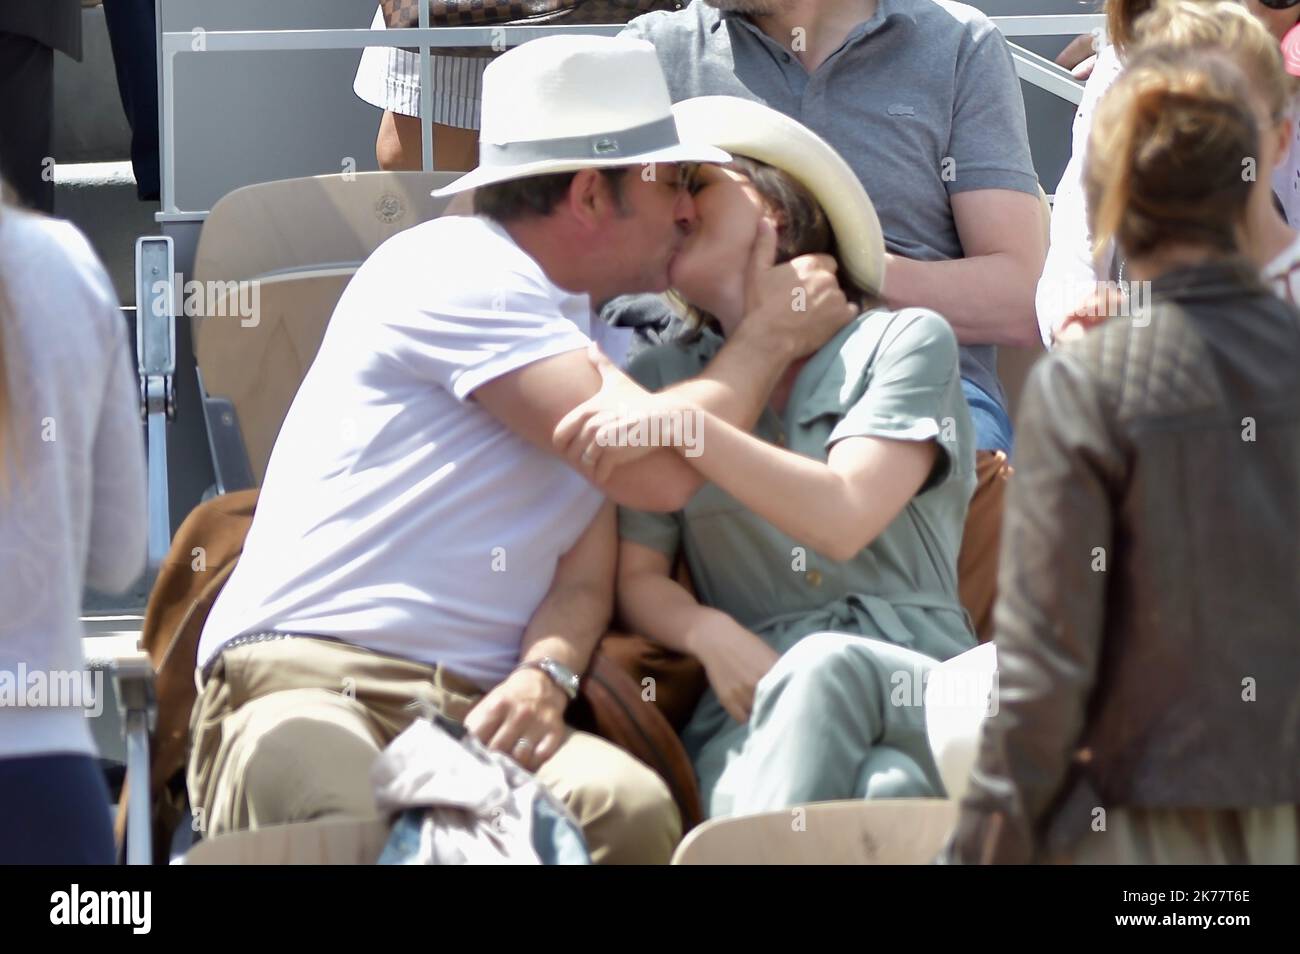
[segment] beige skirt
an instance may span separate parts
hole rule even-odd
[[[1284,805],[1250,809],[1167,809],[1115,808],[1107,811],[1104,830],[1093,831],[1080,839],[1069,852],[1047,859],[1051,863],[1098,864],[1300,864],[1300,805]]]

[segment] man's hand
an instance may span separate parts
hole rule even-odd
[[[837,263],[832,256],[824,254],[802,255],[780,265],[775,265],[777,238],[775,227],[768,218],[760,220],[746,271],[744,312],[746,317],[738,333],[759,334],[788,349],[792,360],[815,352],[858,314],[858,308],[849,304],[836,278]]]
[[[673,431],[667,425],[672,409],[669,402],[660,395],[646,391],[624,373],[593,343],[587,352],[602,379],[601,389],[591,398],[579,405],[561,420],[554,434],[554,447],[576,469],[598,485],[606,481],[617,467],[636,461],[657,448],[649,440],[633,443],[621,439],[630,435],[649,436],[652,420],[659,419],[659,434],[671,437]]]
[[[691,634],[691,649],[704,667],[710,684],[723,707],[732,718],[741,723],[747,722],[751,715],[757,682],[777,663],[779,655],[758,636],[727,617],[710,617],[705,629]]]
[[[543,672],[531,669],[517,670],[486,695],[470,712],[465,720],[466,727],[488,748],[512,756],[523,768],[534,772],[556,752],[564,740],[567,731],[563,716],[569,700],[563,691]]]

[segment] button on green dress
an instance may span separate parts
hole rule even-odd
[[[922,678],[929,666],[977,645],[959,598],[955,568],[968,505],[974,486],[974,434],[960,384],[956,339],[946,321],[927,309],[866,311],[815,354],[800,371],[782,416],[767,408],[754,431],[760,438],[823,461],[836,441],[856,436],[938,442],[940,452],[928,481],[890,525],[853,559],[838,563],[777,529],[712,483],[704,486],[680,512],[659,514],[620,508],[620,537],[686,560],[700,603],[726,612],[784,656],[759,684],[752,718],[742,726],[728,716],[710,689],[683,734],[710,815],[783,806],[769,802],[870,795],[874,766],[886,771],[901,763],[920,786],[937,786],[916,692],[902,692],[903,681]],[[663,344],[640,354],[628,368],[631,375],[652,391],[697,375],[722,346],[722,338],[707,331],[695,342]],[[862,711],[825,704],[836,692],[862,699]],[[805,641],[805,637],[838,633],[869,639]],[[797,753],[801,733],[817,735]],[[802,641],[810,645],[798,654],[784,655]],[[900,762],[887,751],[891,746],[905,754]],[[755,804],[758,789],[771,790]]]

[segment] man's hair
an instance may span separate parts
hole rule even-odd
[[[567,195],[577,171],[533,176],[479,187],[473,192],[473,209],[475,214],[483,215],[503,224],[530,216],[549,216],[555,208]],[[611,189],[620,212],[625,212],[623,189],[625,176],[630,166],[598,169]]]

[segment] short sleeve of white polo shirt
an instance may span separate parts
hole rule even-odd
[[[537,361],[589,346],[592,316],[589,296],[567,292],[550,281],[537,263],[520,249],[500,226],[480,217],[451,217],[408,231],[415,233],[428,229],[413,250],[428,256],[421,264],[410,260],[409,249],[399,251],[390,266],[408,267],[422,279],[414,285],[408,276],[402,283],[411,296],[384,317],[393,356],[418,377],[441,386],[459,401],[465,401],[479,386]]]

